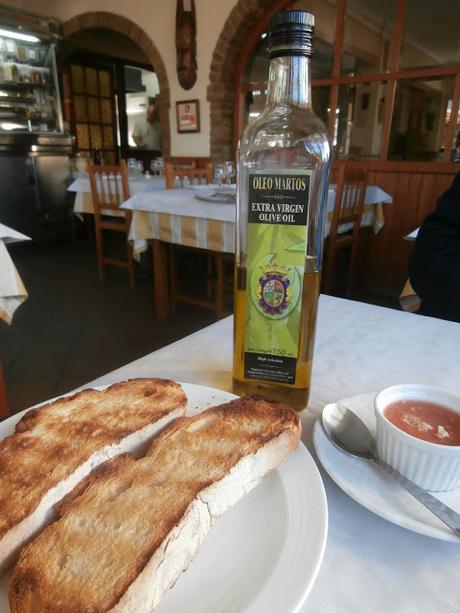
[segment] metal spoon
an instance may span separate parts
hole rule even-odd
[[[460,538],[460,514],[451,509],[426,491],[402,475],[396,470],[378,457],[375,447],[373,437],[365,424],[358,415],[342,404],[329,405],[328,410],[323,411],[321,421],[322,427],[328,439],[340,450],[350,455],[358,457],[376,464],[395,479],[401,486],[449,527]]]

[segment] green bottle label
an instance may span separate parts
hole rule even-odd
[[[286,174],[249,174],[249,188],[247,250],[247,318],[245,332],[245,357],[244,372],[246,378],[293,384],[295,380],[299,341],[303,282],[306,246],[306,232],[310,183],[310,173],[296,174],[287,172]]]

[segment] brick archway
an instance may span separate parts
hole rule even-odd
[[[237,98],[236,94],[240,84],[241,74],[271,16],[288,5],[290,0],[238,0],[225,23],[214,50],[210,70],[210,82],[207,92],[207,98],[210,103],[210,148],[211,158],[215,161],[232,159],[234,153],[233,146],[235,124],[238,125],[238,118],[235,116],[238,112]]]
[[[159,82],[159,110],[161,119],[160,123],[163,155],[170,156],[170,126],[169,119],[170,95],[167,74],[163,61],[158,51],[150,38],[137,24],[126,18],[110,12],[88,12],[77,16],[63,23],[62,27],[63,35],[68,36],[82,30],[94,28],[105,28],[115,31],[128,37],[141,49],[154,68]]]

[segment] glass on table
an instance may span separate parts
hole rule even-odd
[[[137,172],[137,162],[136,158],[128,158],[127,162],[128,174],[131,176],[135,176]]]
[[[143,162],[138,160],[136,160],[136,176],[139,177],[143,176],[144,169]]]
[[[222,164],[216,164],[214,168],[214,182],[218,184],[218,185],[222,185],[224,181],[225,175],[225,166]]]
[[[231,184],[235,175],[234,165],[233,161],[226,161],[225,164],[225,175],[226,183]]]
[[[158,158],[155,158],[151,160],[150,167],[151,174],[155,176],[159,174],[159,167]]]
[[[155,176],[162,176],[164,173],[164,162],[162,157],[158,157],[151,160],[150,167],[151,174]]]
[[[82,156],[81,152],[77,152],[75,156],[74,165],[75,163],[75,169],[76,173],[80,176],[84,176],[86,175],[87,167],[87,158]]]

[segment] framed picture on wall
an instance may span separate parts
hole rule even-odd
[[[178,133],[195,133],[200,132],[200,123],[199,100],[180,101],[176,101],[176,107],[177,129]]]

